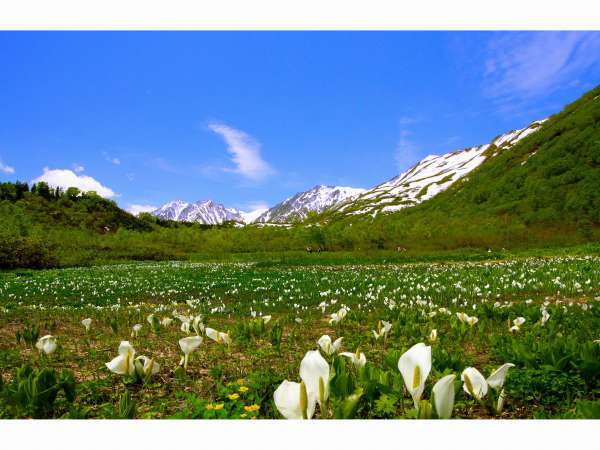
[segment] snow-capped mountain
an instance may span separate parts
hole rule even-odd
[[[364,189],[336,186],[318,185],[307,191],[298,193],[269,209],[258,217],[254,222],[286,223],[295,220],[301,220],[306,218],[309,212],[314,212],[321,213],[326,209],[356,197],[365,191]]]
[[[214,225],[227,221],[245,222],[243,216],[245,213],[233,208],[227,208],[221,204],[214,202],[211,200],[200,201],[193,203],[188,203],[180,200],[176,200],[165,204],[156,210],[152,212],[153,215],[162,219],[189,222],[195,222]]]
[[[455,182],[469,173],[480,165],[487,159],[512,146],[517,142],[537,130],[544,120],[534,122],[526,128],[509,132],[498,137],[488,144],[448,153],[441,156],[432,155],[428,156],[407,171],[363,193],[354,199],[334,207],[335,213],[340,213],[344,215],[354,215],[386,213],[397,211],[403,208],[413,206],[430,198],[449,187]]]

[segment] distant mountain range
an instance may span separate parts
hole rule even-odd
[[[161,219],[185,222],[195,222],[213,225],[219,224],[225,221],[233,221],[243,223],[245,222],[244,216],[242,212],[236,209],[226,207],[211,200],[200,201],[193,203],[189,203],[179,200],[175,200],[164,205],[151,213]]]
[[[211,200],[206,200],[190,203],[180,200],[170,201],[151,213],[161,219],[187,222],[195,222],[214,225],[229,221],[245,224],[257,223],[268,224],[279,224],[290,223],[306,219],[310,213],[330,212],[336,216],[363,215],[376,215],[380,213],[391,213],[420,203],[440,193],[481,165],[483,162],[509,148],[525,137],[536,131],[545,120],[534,122],[525,128],[508,132],[497,137],[487,144],[448,153],[441,156],[429,155],[405,172],[369,190],[349,187],[318,185],[307,191],[300,192],[268,209],[246,212],[233,208],[228,208]]]

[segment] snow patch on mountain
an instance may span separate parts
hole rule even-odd
[[[337,186],[318,185],[307,191],[298,193],[271,208],[259,216],[256,220],[257,223],[285,223],[297,220],[302,220],[306,218],[309,212],[315,212],[319,213],[340,203],[355,198],[366,190],[363,189]]]
[[[502,151],[511,147],[519,141],[537,130],[544,120],[534,122],[526,128],[509,132],[494,139],[491,143],[449,153],[439,156],[431,154],[405,172],[396,177],[365,192],[352,200],[344,202],[333,209],[337,212],[349,215],[358,215],[369,214],[374,216],[380,213],[389,213],[418,204],[438,194],[478,167],[489,157],[493,157]]]
[[[226,221],[244,222],[242,212],[233,208],[227,208],[223,205],[210,200],[199,201],[194,203],[188,203],[180,200],[176,200],[166,204],[152,212],[153,215],[162,219],[186,222],[194,222],[212,225],[220,224]]]

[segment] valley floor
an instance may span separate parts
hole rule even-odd
[[[599,416],[600,362],[600,256],[584,255],[533,257],[524,253],[518,257],[463,261],[458,256],[442,263],[416,259],[411,264],[349,259],[335,261],[324,255],[252,262],[174,262],[140,263],[40,271],[0,272],[0,371],[3,377],[0,417],[99,418],[281,418],[272,396],[283,380],[300,381],[299,364],[308,351],[317,349],[320,336],[343,337],[340,348],[330,356],[324,347],[320,350],[330,369],[329,400],[322,410],[317,405],[315,417],[413,418],[418,415],[398,367],[400,356],[418,342],[432,347],[432,361],[421,398],[433,405],[431,389],[440,378],[455,373],[453,418],[571,418]],[[505,363],[512,363],[503,386],[504,406],[498,409],[500,390],[492,389],[478,402],[463,387],[461,372],[471,366],[486,376]],[[128,339],[137,354],[152,358],[160,369],[154,376],[125,376],[113,373],[104,365],[117,356],[120,342]],[[31,383],[42,368],[56,370],[56,400],[38,397],[30,390],[23,394],[23,379]],[[202,344],[190,354],[187,369],[179,366],[183,355],[178,340],[203,335]],[[36,348],[37,339],[45,335],[56,336],[57,349],[47,355]],[[339,351],[366,355],[365,367],[353,366],[351,356],[339,356]],[[228,336],[217,342],[207,336],[209,327]],[[377,340],[387,321],[392,327]],[[90,317],[89,332],[81,322]],[[72,373],[72,381],[67,374],[58,375],[64,368]],[[68,391],[75,385],[74,398]]]

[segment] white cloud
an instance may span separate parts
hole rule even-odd
[[[92,177],[84,175],[78,175],[73,171],[66,169],[52,169],[44,168],[44,173],[40,176],[31,181],[33,183],[37,183],[42,181],[46,182],[49,186],[55,187],[59,187],[65,190],[71,187],[76,187],[85,192],[90,191],[94,191],[99,195],[106,198],[110,198],[116,196],[115,192],[103,185]]]
[[[228,151],[232,156],[232,162],[236,165],[236,169],[225,169],[241,175],[253,181],[258,181],[262,180],[275,172],[273,168],[268,163],[262,159],[260,152],[260,144],[243,131],[235,129],[226,125],[217,123],[212,123],[208,125],[212,131],[218,134],[224,139],[228,146]]]
[[[486,50],[484,81],[484,91],[487,96],[501,103],[519,102],[550,93],[557,89],[571,85],[579,76],[600,63],[600,32],[511,32],[498,35],[491,39]]]
[[[137,216],[141,213],[146,212],[151,212],[157,209],[159,209],[155,206],[147,205],[129,204],[126,210],[132,214],[136,216]]]
[[[72,166],[74,172],[79,173],[83,172],[85,170],[84,166],[80,165],[81,164],[74,163]]]
[[[15,171],[14,167],[9,166],[4,164],[0,158],[0,172],[7,174],[13,174]]]

